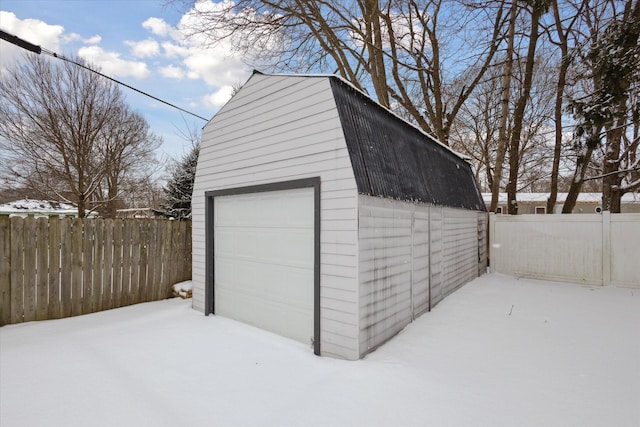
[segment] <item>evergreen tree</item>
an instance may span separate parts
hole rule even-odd
[[[199,144],[193,146],[193,148],[183,159],[175,164],[173,168],[172,175],[167,184],[163,189],[165,194],[165,203],[163,207],[164,214],[170,218],[181,219],[186,219],[191,218],[191,202],[196,169],[199,153]]]

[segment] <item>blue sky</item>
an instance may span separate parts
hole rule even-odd
[[[77,55],[100,67],[103,73],[203,117],[210,118],[229,99],[232,86],[244,83],[250,75],[252,69],[232,53],[230,46],[224,44],[207,48],[196,38],[184,39],[184,24],[193,18],[186,7],[179,11],[175,5],[166,5],[164,0],[0,0],[0,28],[33,43],[66,56]],[[153,132],[163,138],[164,143],[158,154],[158,158],[179,157],[191,148],[181,135],[194,128],[201,128],[205,122],[122,87],[130,105],[147,119]],[[0,69],[20,60],[23,51],[0,39]],[[215,3],[207,0],[200,7],[215,8]]]

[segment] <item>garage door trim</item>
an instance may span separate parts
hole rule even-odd
[[[215,284],[214,264],[215,250],[214,227],[214,205],[216,197],[221,196],[235,195],[307,188],[312,187],[314,191],[314,313],[314,337],[313,342],[315,355],[320,355],[320,177],[309,178],[258,185],[232,188],[205,192],[205,234],[206,244],[205,253],[206,257],[205,276],[205,315],[215,314],[214,288]]]

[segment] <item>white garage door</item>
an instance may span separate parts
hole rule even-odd
[[[298,189],[214,197],[214,292],[215,314],[236,319],[305,343],[310,344],[314,331],[314,188]]]

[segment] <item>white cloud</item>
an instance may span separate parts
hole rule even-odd
[[[208,0],[201,0],[196,3],[193,9],[186,13],[175,27],[158,18],[150,18],[143,23],[143,27],[155,35],[166,39],[161,43],[162,49],[162,55],[165,59],[180,60],[184,68],[174,67],[163,67],[160,71],[162,75],[172,78],[187,78],[193,80],[202,79],[208,86],[221,88],[225,86],[230,86],[249,77],[251,70],[242,60],[238,53],[234,50],[230,40],[215,37],[215,35],[192,34],[194,28],[204,28],[204,14],[227,9],[233,4],[228,1],[218,3]],[[212,39],[217,40],[215,44],[210,43]],[[215,105],[220,104],[217,100]]]
[[[218,108],[222,106],[231,98],[233,91],[232,86],[224,85],[219,90],[204,97],[204,101],[205,105],[214,108]]]
[[[115,52],[109,52],[104,50],[98,46],[81,47],[78,52],[78,56],[93,64],[98,65],[104,74],[114,77],[116,76],[125,77],[133,77],[139,79],[143,79],[149,76],[150,72],[144,62],[127,61],[121,58],[119,53]]]
[[[140,58],[151,57],[157,56],[160,52],[160,48],[159,44],[156,40],[152,39],[147,39],[138,42],[130,41],[124,41],[125,44],[131,47],[131,51],[133,55]]]
[[[11,34],[19,37],[33,44],[55,51],[59,51],[62,41],[62,35],[64,31],[64,27],[57,25],[50,25],[42,21],[35,19],[27,19],[21,20],[15,14],[5,11],[0,11],[0,20],[3,30]],[[0,41],[0,68],[17,61],[26,50],[20,48],[4,41]]]
[[[165,37],[169,36],[175,31],[173,27],[160,18],[152,17],[143,22],[142,27],[150,31],[154,34],[158,36]]]
[[[95,35],[89,38],[84,38],[80,35],[76,33],[71,33],[67,35],[62,36],[64,43],[67,43],[75,41],[80,41],[85,44],[97,44],[101,42],[102,38],[101,36],[97,35]]]
[[[173,65],[168,65],[170,66],[163,67],[159,70],[161,75],[167,78],[182,80],[185,76],[185,74],[184,70],[178,67]]]

